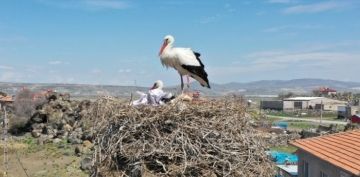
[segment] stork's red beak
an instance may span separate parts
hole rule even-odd
[[[160,56],[165,48],[166,48],[167,44],[167,40],[165,40],[160,50],[158,55]]]

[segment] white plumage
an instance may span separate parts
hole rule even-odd
[[[200,59],[200,54],[195,52],[189,48],[173,48],[174,38],[170,34],[164,37],[164,42],[160,50],[159,54],[161,62],[164,66],[168,68],[170,67],[176,69],[180,75],[181,79],[181,87],[183,90],[183,81],[182,76],[187,75],[193,78],[199,82],[202,86],[210,88],[209,82],[207,77],[207,73],[205,72],[204,67]]]

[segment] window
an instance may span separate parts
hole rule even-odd
[[[297,109],[302,109],[302,102],[301,101],[297,101],[295,102],[294,103],[294,108]]]
[[[321,171],[320,172],[320,177],[328,177],[328,175]]]
[[[303,169],[304,177],[309,177],[309,166],[308,162],[304,161]]]

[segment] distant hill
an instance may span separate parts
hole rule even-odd
[[[202,92],[206,95],[217,96],[231,94],[254,95],[276,95],[283,92],[293,92],[303,94],[311,93],[311,91],[320,87],[329,87],[341,91],[360,92],[360,82],[349,82],[332,80],[318,79],[296,79],[292,80],[266,80],[244,83],[230,82],[232,83],[221,84],[211,83],[211,89],[203,88],[196,82],[191,83],[192,90],[198,90]],[[146,91],[148,87],[121,86],[103,85],[68,84],[44,84],[22,83],[0,83],[0,90],[9,94],[15,94],[20,88],[26,87],[36,91],[41,90],[52,89],[61,92],[67,92],[76,97],[96,97],[99,95],[106,95],[128,97],[137,90],[142,91]],[[167,87],[166,90],[176,93],[179,92],[180,86]]]
[[[211,83],[212,89],[210,90],[202,87],[197,83],[192,83],[192,88],[197,89],[208,94],[224,95],[225,94],[234,93],[246,95],[276,95],[283,92],[291,92],[303,94],[311,93],[315,89],[322,87],[329,87],[335,89],[339,91],[343,91],[360,92],[360,82],[349,82],[332,80],[318,79],[295,79],[293,80],[265,80],[243,83],[234,82],[223,84],[219,84]]]

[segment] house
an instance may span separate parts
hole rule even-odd
[[[0,102],[5,102],[3,103],[7,102],[9,103],[13,102],[13,98],[10,96],[6,96],[0,95]]]
[[[351,115],[355,115],[359,114],[359,107],[357,106],[350,106],[346,105],[348,106],[338,106],[338,118],[344,118],[349,119],[353,116]]]
[[[284,111],[300,110],[305,109],[315,109],[320,110],[321,108],[326,111],[338,111],[338,107],[341,106],[346,106],[348,102],[322,97],[293,97],[291,98],[287,98],[283,100],[283,107]]]
[[[337,93],[338,92],[334,89],[333,89],[326,87],[322,87],[319,89],[319,93],[322,95],[330,95],[328,96],[332,95],[336,95]]]
[[[360,130],[354,130],[352,131],[339,133],[306,139],[296,140],[290,143],[299,148],[297,154],[299,158],[298,165],[298,177],[360,177]]]
[[[261,101],[260,104],[260,108],[264,110],[273,110],[282,111],[283,109],[283,101],[281,100],[277,100],[273,101]]]
[[[12,96],[6,96],[0,95],[0,106],[3,105],[13,103],[14,101]]]

